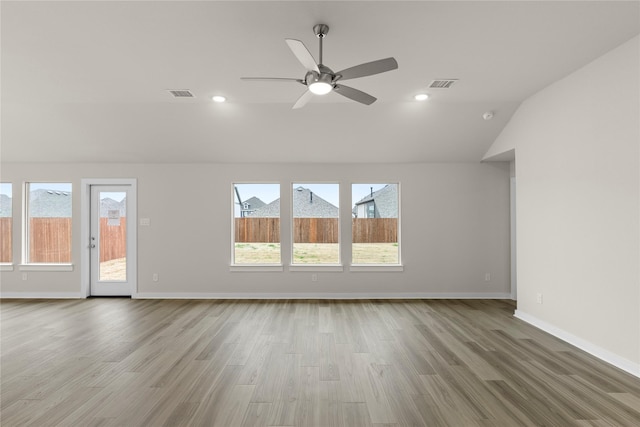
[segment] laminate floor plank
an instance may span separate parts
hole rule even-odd
[[[0,300],[0,423],[3,427],[26,426],[211,426],[216,427],[261,426],[347,427],[360,426],[513,427],[517,426],[640,427],[640,379],[607,364],[546,333],[513,317],[514,302],[495,300],[137,300],[118,298],[92,298],[85,300]]]
[[[269,412],[270,414],[271,403],[254,403],[250,402],[247,407],[242,423],[242,427],[263,427],[267,426],[268,418]]]

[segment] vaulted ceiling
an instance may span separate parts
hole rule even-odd
[[[640,33],[640,3],[636,1],[536,1],[530,2],[386,1],[255,1],[20,2],[1,1],[1,154],[3,162],[37,161],[92,162],[392,162],[479,161],[523,100]],[[324,63],[335,70],[393,55],[400,69],[349,81],[349,85],[379,98],[372,106],[364,106],[333,93],[315,98],[301,110],[290,109],[306,88],[298,83],[242,82],[241,76],[267,76],[303,78],[305,71],[285,43],[284,38],[301,39],[317,59],[318,42],[311,29],[320,22],[331,26],[324,44]],[[434,79],[459,79],[450,89],[428,89]],[[187,99],[171,97],[169,89],[189,89],[196,97]],[[430,94],[430,100],[418,103],[412,97],[421,91]],[[225,95],[227,103],[212,103],[212,95]],[[495,113],[491,121],[481,117],[488,111]]]

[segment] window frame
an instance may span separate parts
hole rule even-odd
[[[36,184],[40,185],[47,184],[55,185],[66,184],[70,186],[71,190],[59,190],[62,191],[69,191],[71,198],[71,212],[70,221],[71,219],[70,231],[72,234],[73,226],[73,183],[70,181],[24,181],[22,188],[23,197],[22,204],[22,246],[21,263],[19,267],[20,271],[73,271],[73,233],[69,240],[69,252],[70,258],[68,262],[33,262],[30,258],[30,218],[30,189],[32,185]]]
[[[14,252],[15,242],[13,230],[14,226],[15,211],[14,206],[15,197],[13,195],[13,182],[0,182],[1,186],[9,186],[11,194],[10,214],[7,218],[11,218],[11,226],[9,229],[11,240],[11,244],[9,249],[11,258],[10,261],[0,262],[0,271],[13,271],[14,261]]]
[[[290,207],[289,211],[290,223],[290,250],[289,271],[308,271],[341,272],[344,270],[342,259],[343,253],[341,234],[342,226],[342,214],[340,206],[341,192],[341,182],[337,181],[319,181],[298,180],[289,182],[289,187]],[[295,227],[294,198],[294,191],[297,191],[297,186],[303,186],[307,185],[337,185],[338,211],[338,232],[338,263],[294,263]]]
[[[350,182],[350,198],[352,211],[358,201],[353,199],[353,186],[364,184],[370,185],[381,184],[388,185],[392,184],[396,185],[397,201],[397,227],[398,263],[353,263],[353,231],[352,229],[349,247],[351,251],[350,256],[351,262],[349,268],[350,271],[355,272],[404,271],[402,260],[401,223],[402,225],[401,192],[401,184],[400,180],[362,180]],[[367,214],[366,218],[368,218],[368,208],[369,202],[367,202],[367,207],[365,211]]]
[[[236,263],[236,247],[235,234],[236,230],[235,223],[236,218],[235,214],[236,200],[236,185],[278,185],[279,200],[282,196],[282,183],[275,181],[232,181],[231,186],[231,258],[229,267],[231,272],[241,272],[245,271],[258,272],[283,271],[282,228],[282,210],[279,214],[280,230],[279,241],[280,239],[280,260],[276,263]],[[244,206],[240,206],[241,210]],[[268,204],[273,202],[268,202]]]

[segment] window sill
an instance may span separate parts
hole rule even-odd
[[[355,264],[357,265],[352,265],[348,268],[352,272],[404,272],[404,266],[396,264],[389,265],[379,264]]]
[[[342,265],[338,264],[311,264],[305,265],[298,264],[289,266],[289,271],[298,272],[303,271],[307,272],[309,271],[338,272],[342,272],[344,269]]]
[[[0,271],[14,271],[14,265],[11,263],[4,263],[0,264]]]
[[[276,271],[283,272],[283,265],[255,264],[234,264],[229,267],[231,272],[267,272]]]
[[[47,263],[37,264],[23,264],[19,265],[19,270],[22,271],[64,271],[68,272],[73,271],[74,267],[73,264],[49,264]]]

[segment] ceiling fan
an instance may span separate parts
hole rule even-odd
[[[323,64],[323,40],[330,28],[324,24],[318,24],[313,27],[314,34],[319,38],[319,62],[317,63],[302,41],[294,39],[284,39],[289,47],[307,71],[303,79],[287,78],[255,77],[242,77],[243,80],[268,81],[291,81],[304,84],[308,88],[295,103],[293,109],[301,108],[315,95],[323,95],[332,91],[362,104],[369,105],[376,101],[376,98],[366,93],[348,86],[339,83],[344,80],[368,76],[397,69],[398,65],[395,59],[391,57],[354,66],[334,73],[330,68]]]

